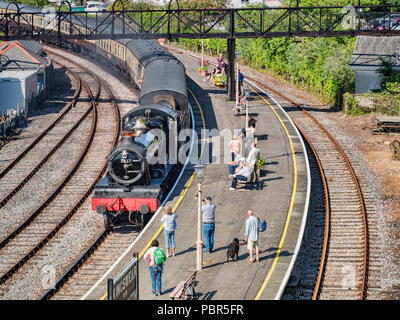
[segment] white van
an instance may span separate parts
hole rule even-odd
[[[89,1],[88,0],[87,5],[85,9],[85,12],[92,12],[105,11],[103,5],[103,3],[98,1]]]

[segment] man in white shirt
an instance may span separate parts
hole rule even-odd
[[[258,182],[258,176],[256,172],[257,170],[257,164],[260,158],[260,149],[259,149],[255,146],[257,145],[255,142],[251,144],[251,149],[248,156],[246,160],[249,166],[253,169],[252,176],[250,180],[253,182],[255,179],[255,182]]]
[[[258,247],[259,229],[260,225],[259,224],[259,219],[253,215],[253,212],[250,208],[247,212],[248,218],[246,221],[245,236],[245,240],[247,243],[247,247],[249,251],[249,258],[248,262],[252,262],[256,261],[259,262],[259,245]],[[253,252],[254,248],[256,251],[256,258],[254,261],[253,256]]]
[[[236,172],[232,177],[234,177],[233,178],[230,190],[236,190],[237,181],[239,180],[246,181],[252,172],[253,170],[246,162],[237,174]]]

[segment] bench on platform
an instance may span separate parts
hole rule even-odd
[[[171,293],[169,296],[172,300],[179,299],[185,299],[183,300],[189,299],[193,299],[195,295],[194,284],[197,273],[196,269],[188,278],[186,281],[180,281],[173,291]]]
[[[248,189],[249,185],[250,186],[253,188],[254,185],[258,185],[259,181],[260,173],[260,169],[256,169],[256,171],[253,171],[247,179],[248,180],[237,180],[237,185],[242,184],[244,184],[244,189]]]
[[[251,175],[246,179],[248,180],[241,180],[237,179],[237,185],[242,184],[246,185],[245,186],[245,188],[246,188],[248,184],[252,183],[251,179]]]

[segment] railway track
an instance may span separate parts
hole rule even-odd
[[[17,153],[11,161],[5,163],[5,165],[0,168],[0,180],[13,168],[33,150],[44,138],[49,136],[49,134],[54,127],[58,125],[61,121],[73,108],[76,104],[81,93],[82,85],[78,76],[74,72],[70,71],[66,71],[71,75],[73,84],[72,87],[75,87],[74,93],[72,97],[70,102],[68,102],[56,118],[36,137],[24,148],[23,148],[21,152]],[[1,193],[6,193],[3,189]],[[29,169],[29,166],[24,166],[28,168],[24,170]],[[39,153],[43,155],[43,152]],[[0,203],[4,203],[2,200]]]
[[[247,74],[242,71],[247,79],[264,89],[277,101],[282,105],[289,103],[294,106],[296,111],[289,110],[289,114],[308,143],[311,168],[313,172],[313,190],[310,204],[311,214],[308,246],[299,253],[304,257],[297,264],[304,263],[300,268],[303,273],[296,286],[303,288],[295,294],[295,299],[379,299],[382,264],[379,223],[381,203],[376,198],[372,185],[375,178],[365,172],[365,167],[360,156],[355,150],[355,146],[344,138],[337,140],[311,113],[287,96],[256,79],[254,75]],[[341,138],[340,132],[335,137]],[[182,51],[174,48],[170,48],[175,51]]]
[[[94,186],[104,173],[106,168],[106,156],[116,143],[119,136],[120,118],[118,107],[114,100],[111,107],[112,94],[105,86],[101,84],[99,79],[78,66],[69,59],[62,58],[72,68],[81,70],[75,70],[87,91],[89,108],[86,113],[90,114],[91,123],[87,123],[90,129],[90,135],[82,141],[83,136],[79,137],[84,146],[83,151],[79,154],[72,172],[64,172],[64,178],[56,190],[52,190],[51,195],[36,209],[34,214],[3,240],[0,251],[1,261],[0,296],[6,299],[10,288],[16,286],[19,280],[25,281],[22,271],[19,275],[20,268],[34,269],[35,259],[40,259],[38,252],[54,239],[53,239],[66,224],[80,209],[91,193]],[[61,57],[54,52],[49,52],[59,60]],[[90,88],[94,88],[94,94]],[[101,102],[96,102],[99,98]]]
[[[113,264],[126,250],[140,233],[131,227],[120,227],[113,230],[104,230],[91,244],[87,246],[83,252],[59,278],[55,281],[53,285],[38,298],[40,300],[74,300],[79,299],[87,293],[107,271]],[[200,105],[192,106],[193,114],[198,116],[202,113]],[[201,120],[194,117],[194,128],[200,128],[204,126]]]
[[[324,227],[324,236],[314,244],[314,248],[307,248],[315,252],[320,252],[316,256],[319,263],[317,275],[310,276],[313,270],[308,270],[308,279],[302,279],[303,283],[315,282],[310,286],[314,286],[312,299],[366,299],[368,295],[368,284],[370,264],[370,232],[363,190],[359,181],[360,173],[357,175],[353,165],[357,165],[358,161],[357,157],[342,149],[341,145],[315,117],[291,99],[255,79],[250,79],[269,91],[278,99],[283,99],[296,106],[298,111],[291,111],[290,115],[313,151],[323,194],[315,196],[312,201],[317,202],[317,217],[315,222],[316,228],[321,228],[321,217]],[[310,264],[316,266],[316,257]]]
[[[78,97],[74,97],[73,100],[49,128],[44,131],[33,143],[29,146],[0,173],[0,199],[0,208],[4,207],[18,191],[22,189],[25,185],[47,162],[56,151],[61,148],[71,135],[75,132],[90,113],[88,109],[84,112],[72,112],[78,120],[72,119],[64,116],[70,109],[76,105]],[[78,85],[77,90],[80,93],[81,87],[81,81],[73,71],[72,73],[76,77]],[[72,122],[72,126],[64,135],[64,127],[69,127]],[[61,133],[61,137],[58,141],[56,139]],[[45,138],[40,143],[41,138]],[[58,127],[54,126],[59,123]],[[54,141],[58,142],[54,145]],[[15,181],[19,182],[15,185]]]
[[[38,138],[31,144],[3,169],[0,183],[2,194],[6,194],[0,205],[0,227],[2,235],[0,239],[0,249],[35,217],[35,212],[39,212],[41,207],[45,205],[44,196],[50,197],[53,189],[61,185],[61,181],[67,179],[66,173],[73,171],[78,162],[74,161],[74,157],[65,158],[65,154],[72,154],[81,150],[81,139],[87,137],[92,115],[87,105],[88,97],[87,93],[81,93],[81,82],[75,73],[71,72],[76,80],[77,87],[74,97],[52,124],[40,134]],[[57,170],[61,163],[66,171]]]
[[[112,231],[106,230],[92,243],[88,247],[84,252],[68,269],[56,282],[56,283],[38,298],[40,300],[78,300],[85,295],[88,290],[95,285],[98,280],[108,269],[123,253],[126,249],[135,239],[139,233],[137,230],[126,227],[121,227]]]

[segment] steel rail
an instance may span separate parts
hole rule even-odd
[[[53,193],[49,196],[38,206],[30,213],[28,218],[23,222],[15,228],[4,238],[0,240],[0,248],[4,247],[14,238],[26,228],[54,198],[61,190],[62,188],[69,180],[79,167],[82,157],[81,155],[76,161],[72,169],[68,175],[64,175],[64,179],[60,182]],[[81,118],[61,140],[64,142],[89,114],[93,108],[91,105]],[[25,184],[25,180],[30,174],[14,189],[15,193]],[[89,90],[85,83],[84,84],[75,72],[74,74],[79,78],[80,87],[84,86],[85,90]],[[33,173],[32,175],[40,168],[35,168]],[[52,153],[53,153],[57,150],[55,149]],[[42,161],[48,159],[44,158]],[[73,72],[70,69],[69,72]]]
[[[353,181],[356,188],[361,208],[361,214],[363,222],[364,251],[363,262],[363,272],[361,290],[359,298],[361,300],[366,299],[367,293],[367,280],[368,276],[369,254],[369,245],[368,226],[367,217],[364,198],[361,189],[360,184],[356,175],[354,169],[344,151],[336,140],[328,131],[318,120],[303,107],[291,99],[280,92],[261,82],[253,78],[246,75],[247,78],[270,91],[289,102],[294,106],[298,108],[312,120],[331,141],[344,160],[348,169],[350,172]],[[316,291],[319,292],[321,283],[319,280],[318,284],[318,288],[314,288],[314,293],[315,299],[317,298]],[[323,253],[324,257],[326,256],[326,252],[328,246],[324,244],[325,253]],[[321,281],[322,275],[317,276]]]
[[[80,94],[82,86],[81,82],[78,76],[74,72],[70,72],[76,80],[76,89],[73,96],[71,101],[66,106],[64,110],[45,130],[27,147],[4,168],[0,171],[0,179],[20,161],[21,161],[28,152],[38,143],[39,143],[48,132],[55,127],[56,124],[60,122],[63,117],[69,112],[76,103]]]
[[[50,288],[36,300],[50,300],[63,286],[74,273],[76,273],[83,264],[93,253],[100,245],[106,238],[110,233],[110,229],[106,229],[99,235],[67,270],[68,271],[64,272],[51,288]],[[192,119],[194,127],[195,125],[194,120]],[[109,91],[111,96],[113,94]],[[106,85],[105,88],[109,89]]]
[[[318,154],[310,140],[303,130],[298,126],[294,120],[293,121],[297,128],[307,143],[311,150],[317,163],[321,181],[322,182],[325,201],[325,224],[324,233],[323,246],[321,254],[320,264],[312,299],[316,300],[318,296],[323,278],[326,260],[327,250],[329,241],[330,229],[330,212],[331,210],[329,193],[326,176]]]
[[[88,247],[81,255],[64,273],[55,283],[55,284],[39,297],[37,300],[48,300],[56,294],[63,286],[68,280],[83,264],[100,245],[106,238],[111,231],[110,229],[105,229]],[[102,81],[100,80],[101,85],[107,92],[111,100],[111,104],[113,105],[117,120],[118,125],[116,131],[114,135],[114,148],[117,144],[119,139],[121,127],[121,121],[119,108],[116,99],[108,85],[107,85]],[[91,193],[95,185],[103,175],[105,173],[107,166],[107,162],[104,166],[95,183],[93,184],[88,192]],[[71,60],[55,53],[51,51],[51,54],[58,55],[64,59]]]
[[[68,174],[66,179],[60,183],[55,192],[52,193],[28,219],[7,238],[7,242],[13,238],[30,224],[36,216],[38,216],[43,209],[52,201],[70,179],[73,174],[78,168],[85,157],[93,140],[96,131],[97,119],[96,101],[100,94],[100,85],[99,81],[96,95],[94,96],[92,92],[85,82],[86,81],[82,81],[82,84],[85,89],[89,93],[90,99],[89,103],[90,107],[87,112],[91,111],[93,115],[90,131],[90,134],[86,141],[84,150],[79,157],[72,173]],[[67,223],[83,202],[83,200],[77,202],[73,208],[56,227],[21,259],[0,278],[0,285],[4,283],[8,279],[19,269],[39,250],[60,230],[63,225]],[[90,194],[91,190],[87,192],[86,197]],[[6,241],[2,241],[2,244],[5,245]]]
[[[0,208],[2,208],[18,191],[22,189],[25,184],[35,175],[50,158],[64,143],[79,126],[84,120],[87,117],[88,113],[87,111],[75,124],[58,142],[42,159],[10,192],[0,201]],[[77,97],[71,106],[74,106],[78,100],[78,97]],[[71,72],[77,77],[77,76],[72,70]],[[0,242],[0,249],[2,245]],[[61,63],[60,65],[65,68]],[[78,82],[81,83],[81,80]]]

